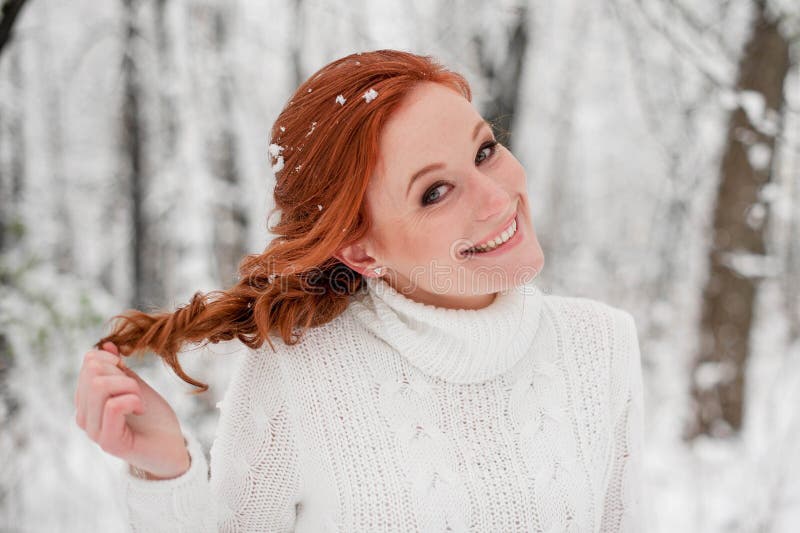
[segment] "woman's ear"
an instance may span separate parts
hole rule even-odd
[[[337,259],[355,271],[367,277],[373,277],[376,275],[371,269],[379,265],[377,260],[368,253],[362,242],[356,242],[341,249],[333,256]]]

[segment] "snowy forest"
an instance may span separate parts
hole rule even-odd
[[[124,463],[102,451],[75,423],[73,397],[83,354],[107,332],[110,317],[129,308],[153,311],[184,305],[195,292],[226,288],[235,283],[240,258],[266,248],[274,179],[267,150],[269,128],[295,88],[325,63],[354,52],[391,47],[432,55],[470,80],[475,104],[526,169],[533,221],[547,260],[537,284],[547,293],[593,298],[632,312],[638,329],[644,378],[646,519],[649,532],[794,532],[800,522],[800,199],[800,0],[460,0],[130,0],[108,1],[0,0],[0,532],[125,531],[119,480]],[[245,347],[233,342],[184,348],[180,361],[188,374],[212,386],[200,396],[154,356],[131,362],[131,367],[158,390],[209,450],[227,380]]]

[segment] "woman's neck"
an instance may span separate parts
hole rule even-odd
[[[434,292],[424,289],[413,283],[399,283],[393,280],[385,278],[379,278],[384,282],[393,288],[396,292],[415,302],[445,309],[463,309],[476,310],[484,308],[492,304],[496,300],[497,292],[481,294],[457,294]]]

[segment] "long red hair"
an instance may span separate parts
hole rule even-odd
[[[452,88],[471,101],[471,88],[461,75],[447,69],[432,57],[395,50],[381,50],[352,54],[327,64],[297,88],[273,125],[268,149],[276,178],[272,215],[279,211],[281,220],[271,230],[276,236],[262,253],[245,255],[238,267],[239,281],[229,289],[194,294],[189,303],[172,312],[147,313],[132,309],[115,316],[111,333],[96,343],[98,350],[106,340],[115,343],[123,356],[150,350],[162,358],[181,379],[205,392],[209,386],[186,375],[176,356],[185,342],[215,343],[236,338],[252,349],[260,347],[266,339],[274,351],[269,335],[276,331],[287,344],[299,343],[306,329],[327,323],[346,310],[350,295],[362,288],[363,277],[333,257],[338,250],[364,236],[370,228],[364,204],[365,191],[377,161],[380,131],[388,118],[415,85],[424,81],[439,83]]]

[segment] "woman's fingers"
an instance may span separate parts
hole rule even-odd
[[[90,389],[87,393],[87,402],[85,416],[85,430],[91,439],[97,441],[100,431],[103,416],[107,403],[117,396],[129,393],[140,396],[141,392],[138,383],[133,379],[124,375],[101,375],[92,377],[89,383]]]
[[[110,341],[106,341],[102,346],[102,350],[109,352],[115,355],[119,356],[119,351],[116,345]]]
[[[118,347],[113,343],[107,340],[102,346],[103,350],[117,356],[118,360],[116,365],[124,369],[125,365],[124,358],[120,354]]]
[[[123,375],[117,366],[119,357],[105,351],[95,350],[89,350],[84,356],[83,363],[78,378],[78,385],[75,394],[76,422],[83,429],[86,421],[87,397],[90,380],[99,375]]]
[[[132,448],[133,434],[126,422],[126,414],[144,414],[141,398],[135,394],[122,394],[113,397],[106,401],[103,414],[101,427],[96,441],[105,452],[118,456]]]

